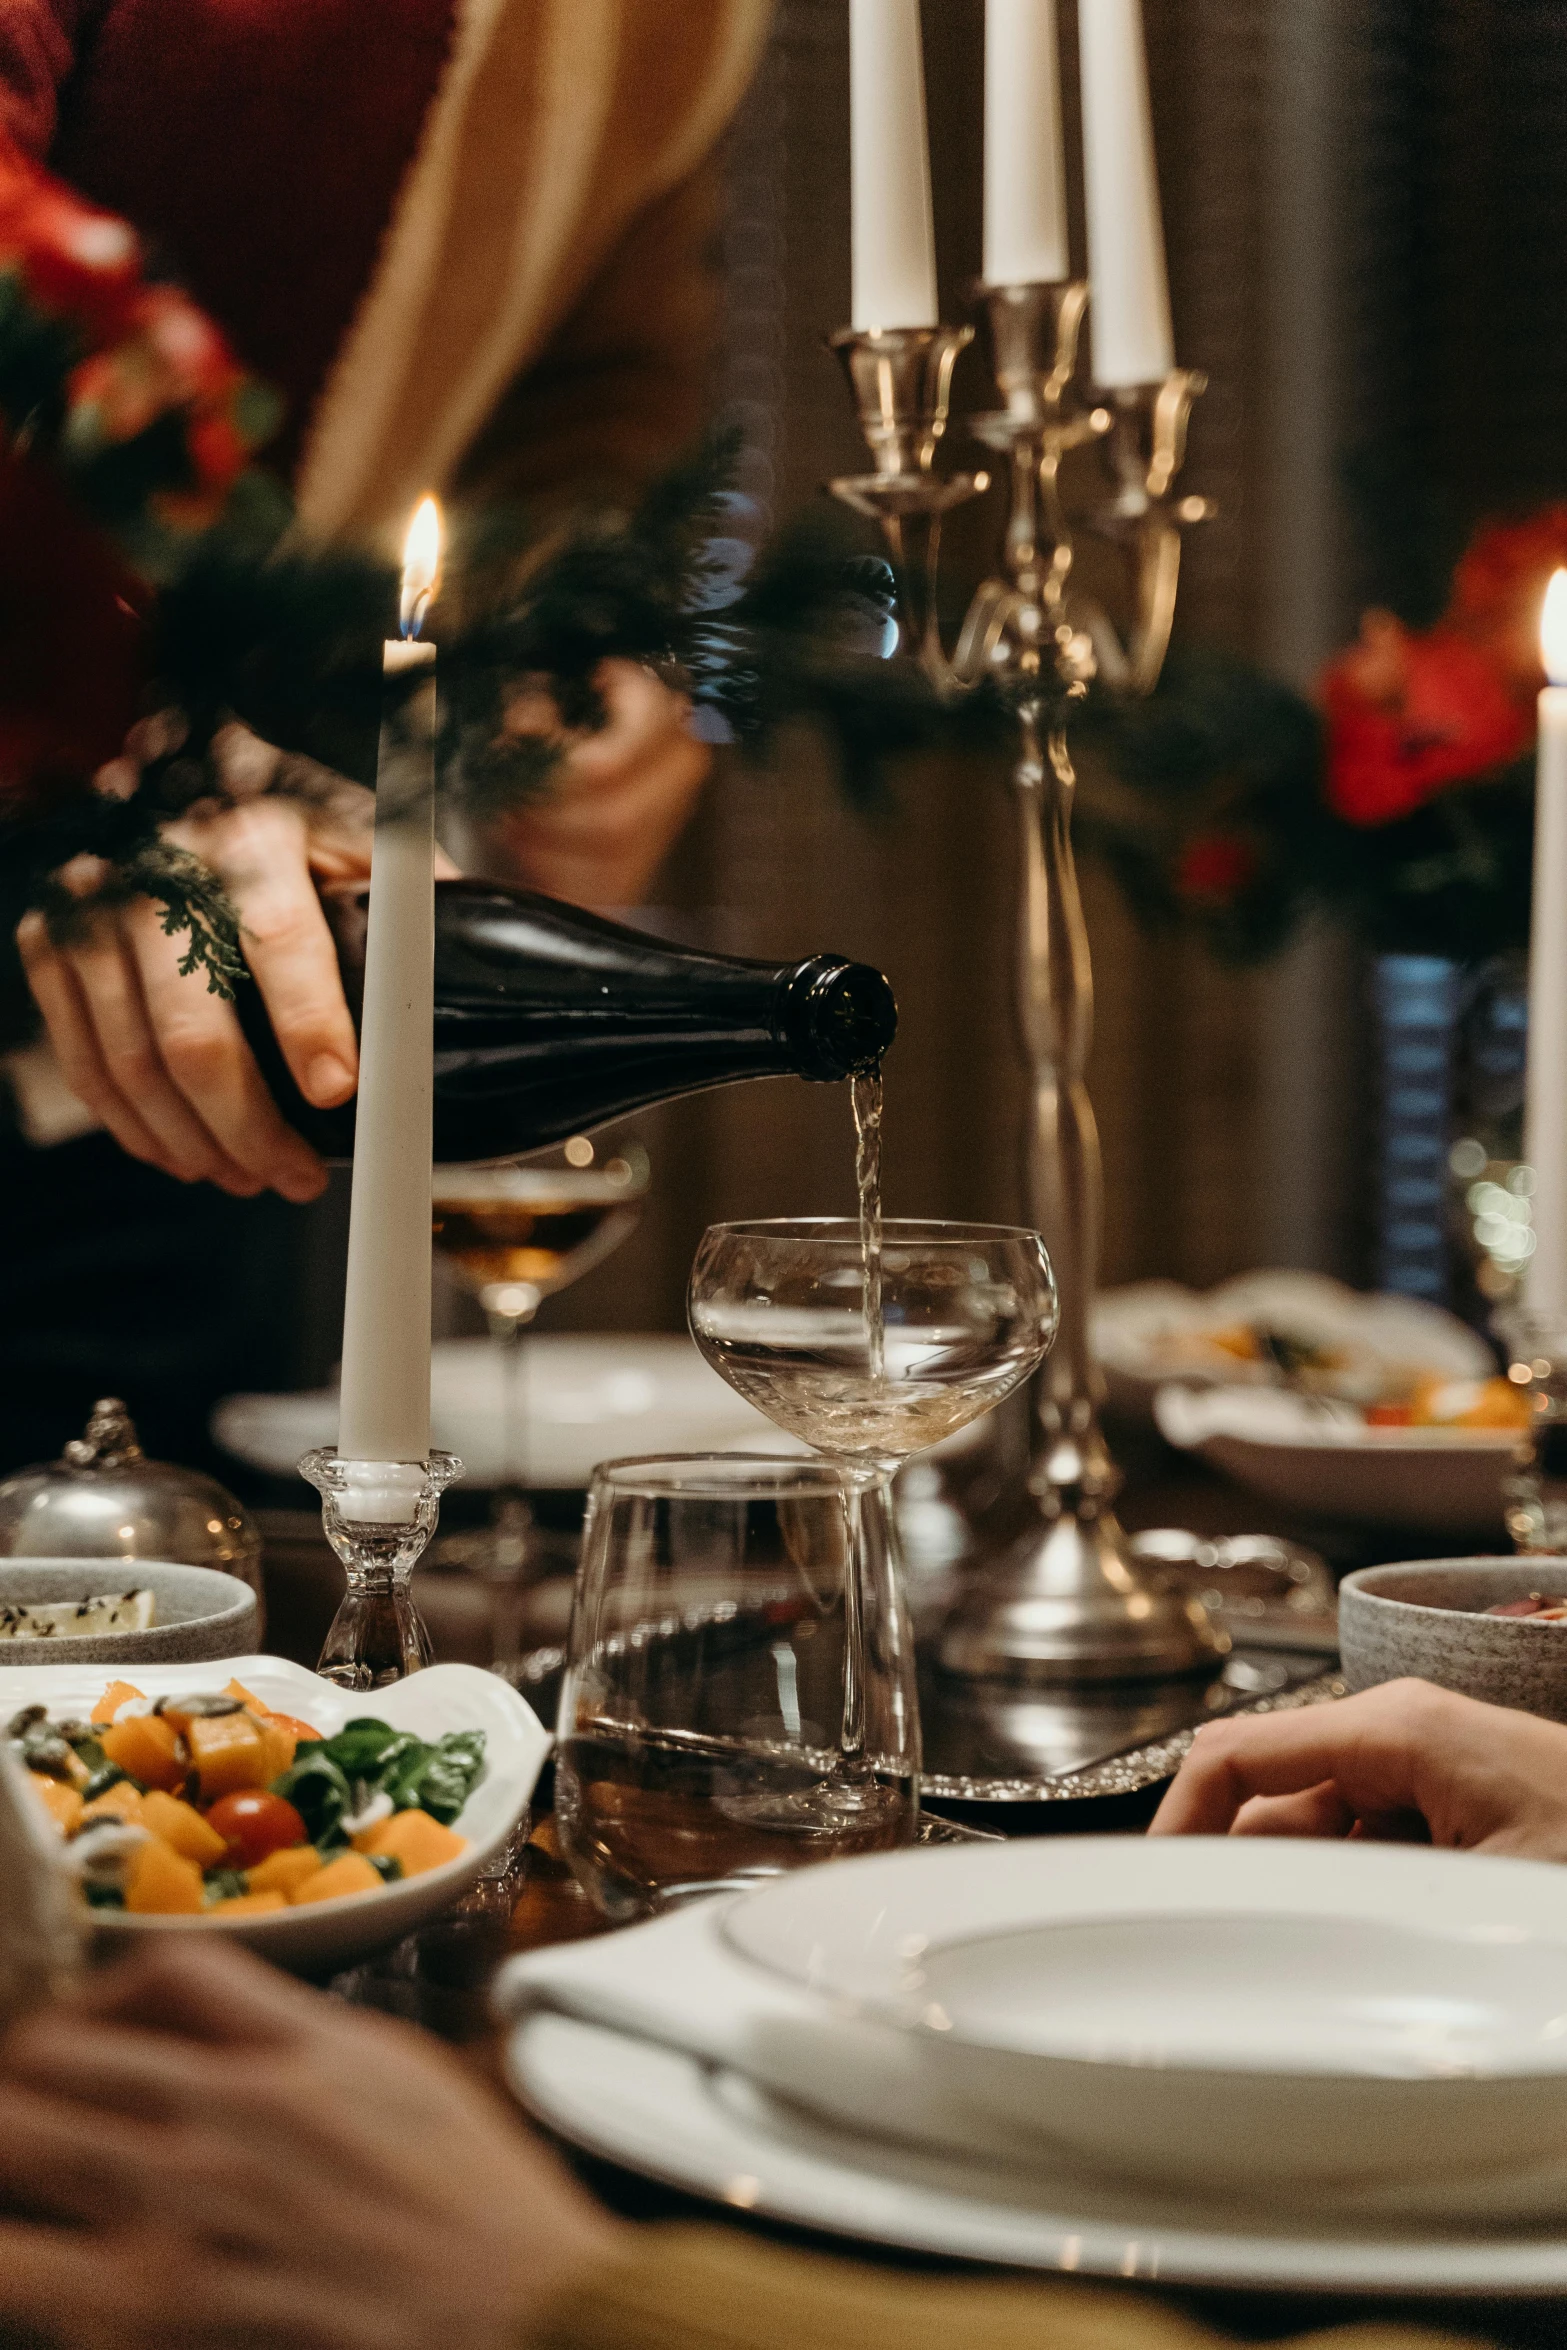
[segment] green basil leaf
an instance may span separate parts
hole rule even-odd
[[[372,1718],[358,1718],[348,1723],[329,1740],[322,1742],[322,1750],[343,1772],[346,1778],[371,1780],[379,1784],[382,1766],[391,1760],[394,1749],[401,1751],[409,1736],[384,1721]]]
[[[442,1823],[450,1825],[462,1811],[473,1788],[483,1774],[486,1740],[482,1730],[448,1732],[430,1751],[417,1776],[388,1790],[398,1808],[422,1808]]]
[[[292,1803],[304,1821],[310,1840],[318,1846],[333,1835],[350,1804],[350,1787],[346,1774],[320,1741],[302,1747],[293,1766],[273,1783],[272,1791]]]

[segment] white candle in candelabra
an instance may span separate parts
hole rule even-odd
[[[1094,383],[1106,389],[1129,388],[1162,380],[1173,369],[1173,341],[1140,0],[1079,0],[1079,33]]]
[[[989,286],[1061,281],[1069,274],[1066,191],[1062,132],[1056,0],[987,0],[985,43],[984,192],[983,277]]]
[[[436,584],[440,553],[440,517],[433,500],[426,499],[410,525],[404,560],[401,638],[384,644],[384,673],[389,677],[420,669],[424,680],[382,726],[365,959],[342,1360],[338,1455],[345,1460],[424,1463],[429,1455],[434,896],[435,646],[418,641],[418,631]]]
[[[1539,696],[1536,804],[1530,948],[1525,1155],[1535,1174],[1532,1214],[1536,1245],[1525,1275],[1525,1302],[1544,1314],[1567,1313],[1567,570],[1558,569],[1550,580],[1542,614],[1540,651],[1549,682]]]
[[[939,322],[919,6],[918,0],[850,0],[852,322],[855,329],[929,327]]]

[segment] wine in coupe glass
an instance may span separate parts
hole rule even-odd
[[[991,1409],[1025,1382],[1048,1350],[1058,1321],[1055,1285],[1040,1235],[1022,1228],[880,1218],[878,1210],[864,1219],[771,1220],[711,1226],[698,1249],[689,1286],[689,1326],[702,1353],[739,1394],[844,1472],[845,1531],[840,1570],[845,1627],[842,1719],[834,1770],[808,1801],[845,1818],[874,1809],[884,1800],[864,1731],[862,1688],[862,1516],[868,1500],[889,1516],[886,1483],[903,1462]],[[867,1176],[866,1122],[862,1117],[861,1178]]]
[[[432,1194],[432,1236],[437,1250],[485,1313],[498,1372],[500,1462],[483,1564],[497,1592],[493,1663],[500,1669],[513,1662],[519,1628],[503,1606],[503,1594],[520,1595],[529,1562],[532,1515],[527,1499],[526,1429],[521,1395],[523,1338],[544,1299],[573,1283],[609,1254],[635,1228],[648,1184],[649,1162],[639,1143],[573,1136],[558,1149],[522,1164],[493,1167],[436,1166]]]

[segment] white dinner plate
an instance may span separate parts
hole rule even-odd
[[[942,2092],[1050,2164],[1061,2157],[1164,2190],[1179,2182],[1286,2208],[1304,2189],[1320,2207],[1453,2211],[1500,2199],[1507,2211],[1567,2213],[1561,2117],[1567,2098],[1567,1872],[1551,1865],[1421,1849],[1324,1842],[1098,1837],[888,1856],[790,1875],[730,1906],[719,1928],[731,1950],[834,2004],[917,2035]]]
[[[543,1334],[526,1338],[519,1368],[523,1451],[508,1464],[504,1461],[501,1376],[496,1350],[484,1339],[442,1341],[432,1355],[432,1439],[463,1459],[465,1485],[484,1489],[513,1474],[537,1488],[584,1488],[600,1460],[677,1451],[765,1451],[793,1453],[802,1449],[729,1388],[685,1336]],[[239,1394],[220,1402],[211,1421],[216,1442],[237,1458],[274,1476],[292,1477],[302,1453],[337,1441],[338,1397],[335,1388],[292,1394]]]
[[[1535,2296],[1567,2291],[1567,2242],[1560,2233],[1471,2237],[1452,2227],[1412,2233],[1348,2227],[1311,2233],[1283,2222],[1254,2233],[1220,2229],[1145,2192],[967,2170],[947,2158],[862,2138],[785,2103],[733,2071],[573,2018],[534,2012],[507,2035],[507,2075],[521,2102],[568,2143],[713,2203],[852,2241],[1044,2272],[1188,2285],[1300,2292]]]
[[[532,1793],[551,1741],[524,1699],[499,1677],[465,1664],[438,1664],[381,1691],[349,1693],[284,1658],[260,1655],[203,1663],[138,1667],[120,1672],[147,1696],[220,1689],[234,1676],[265,1704],[332,1735],[352,1718],[379,1717],[432,1741],[452,1729],[480,1728],[486,1733],[486,1771],[453,1826],[469,1840],[465,1852],[433,1869],[370,1892],[235,1919],[143,1916],[99,1911],[94,1920],[103,1941],[128,1946],[145,1936],[192,1931],[241,1941],[281,1966],[312,1973],[344,1965],[409,1933],[458,1899],[504,1848]],[[102,1665],[0,1668],[0,1724],[25,1705],[42,1703],[56,1719],[87,1715],[117,1671]]]
[[[1386,1525],[1462,1540],[1496,1534],[1502,1525],[1504,1482],[1519,1444],[1516,1432],[1492,1429],[1367,1427],[1352,1414],[1282,1390],[1166,1385],[1154,1398],[1154,1417],[1167,1442],[1196,1453],[1249,1489],[1292,1510]]]

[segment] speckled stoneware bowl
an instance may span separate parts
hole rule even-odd
[[[1486,1608],[1536,1592],[1567,1595],[1567,1558],[1476,1557],[1391,1564],[1362,1569],[1345,1577],[1339,1593],[1339,1640],[1345,1678],[1355,1691],[1407,1675],[1484,1700],[1567,1723],[1567,1624],[1486,1616]]]
[[[258,1610],[254,1593],[233,1575],[188,1565],[98,1558],[40,1561],[0,1560],[0,1606],[77,1600],[149,1587],[155,1595],[155,1621],[147,1629],[90,1636],[8,1640],[0,1644],[0,1666],[107,1664],[128,1671],[138,1664],[206,1661],[253,1654],[258,1638]]]

